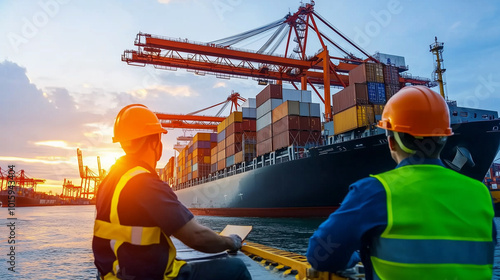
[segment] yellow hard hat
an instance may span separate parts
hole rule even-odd
[[[416,137],[437,136],[449,136],[453,134],[450,123],[449,109],[443,97],[434,91],[424,86],[409,86],[403,88],[394,95],[387,103],[382,114],[382,119],[378,122],[378,127],[388,130],[397,132],[406,133]]]
[[[113,143],[120,142],[124,142],[150,135],[164,133],[168,133],[162,126],[155,114],[145,106],[141,104],[132,104],[123,108],[117,115],[114,125],[114,132]]]

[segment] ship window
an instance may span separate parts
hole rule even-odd
[[[474,118],[477,118],[477,113],[474,113]]]
[[[486,115],[482,115],[483,120],[484,119],[488,119],[488,115],[484,114]]]
[[[457,116],[458,115],[457,111],[453,111],[452,114],[453,116]]]
[[[460,116],[463,117],[468,117],[468,112],[460,112]]]

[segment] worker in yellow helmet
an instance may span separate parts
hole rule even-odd
[[[410,86],[402,89],[387,102],[378,126],[386,130],[388,145],[392,157],[398,164],[396,168],[390,171],[359,180],[350,186],[349,192],[341,205],[318,229],[310,239],[307,255],[308,260],[316,270],[335,272],[352,267],[361,259],[365,267],[366,280],[416,279],[491,279],[496,232],[493,220],[494,214],[491,197],[485,184],[445,168],[439,157],[448,136],[452,135],[448,107],[444,99],[437,93],[424,86]]]
[[[96,203],[97,210],[92,247],[100,279],[194,279],[233,279],[246,280],[251,278],[246,266],[240,259],[231,257],[196,263],[187,263],[176,259],[176,249],[170,238],[172,235],[191,248],[208,253],[221,252],[225,250],[236,251],[241,248],[241,238],[235,234],[229,237],[221,236],[196,221],[190,211],[178,201],[177,197],[168,185],[160,180],[155,170],[157,162],[161,157],[162,153],[161,135],[166,133],[155,114],[144,105],[134,104],[125,107],[120,111],[115,121],[113,142],[119,142],[126,154],[115,163],[99,187]]]

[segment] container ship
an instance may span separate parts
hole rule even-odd
[[[489,188],[490,192],[492,194],[493,204],[494,202],[495,215],[496,217],[500,217],[500,164],[498,163],[493,163],[488,170],[485,177],[484,178],[483,183]]]
[[[499,148],[500,140],[498,112],[493,111],[459,107],[456,102],[448,100],[444,95],[442,58],[443,44],[436,41],[429,48],[436,58],[433,80],[408,75],[404,57],[380,53],[370,55],[348,38],[314,10],[314,2],[300,6],[298,11],[270,24],[213,42],[203,43],[142,33],[138,33],[134,43],[139,50],[125,50],[121,60],[135,66],[154,65],[156,69],[175,70],[182,68],[199,75],[214,74],[219,78],[250,77],[265,87],[227,117],[212,122],[217,122],[216,133],[197,133],[189,144],[181,149],[177,157],[172,157],[160,172],[160,177],[171,185],[178,197],[195,215],[278,217],[298,217],[327,216],[338,207],[348,191],[348,186],[358,179],[394,168],[396,164],[390,156],[384,131],[376,127],[386,102],[402,87],[410,84],[432,86],[439,85],[441,94],[447,100],[454,135],[450,137],[441,155],[445,166],[471,177],[482,181]],[[241,50],[232,45],[274,29],[274,33],[258,51]],[[313,55],[307,55],[308,38],[317,38],[322,48]],[[189,128],[165,119],[166,114],[156,113],[163,126]],[[288,38],[284,55],[274,55],[284,38]],[[334,40],[333,35],[347,43],[349,50]],[[323,104],[312,102],[313,92],[319,96]],[[342,88],[337,93],[330,93],[332,87]],[[321,23],[332,35],[320,30]],[[290,83],[293,88],[287,88],[284,83]],[[340,56],[329,55],[338,52]]]

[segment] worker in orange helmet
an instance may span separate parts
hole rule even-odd
[[[349,191],[342,204],[318,229],[310,239],[307,257],[313,268],[322,271],[337,272],[352,267],[361,260],[365,267],[366,279],[469,279],[491,279],[496,232],[493,220],[494,214],[490,193],[484,184],[446,168],[440,160],[440,153],[446,142],[447,137],[453,134],[447,104],[440,95],[424,86],[410,86],[402,89],[387,102],[378,126],[386,130],[388,146],[392,157],[398,164],[395,169],[357,181],[349,187]]]
[[[155,170],[157,162],[161,157],[162,153],[161,135],[167,132],[161,125],[156,115],[144,105],[135,104],[124,107],[115,119],[113,143],[119,142],[126,155],[118,159],[100,185],[97,195],[96,206],[97,210],[92,247],[100,279],[194,279],[232,279],[247,280],[251,277],[244,263],[238,258],[229,257],[194,263],[188,263],[176,259],[176,249],[171,240],[172,235],[190,247],[203,252],[212,253],[227,250],[235,252],[241,248],[242,239],[237,235],[221,236],[196,221],[192,213],[180,203],[171,188],[159,178]]]

